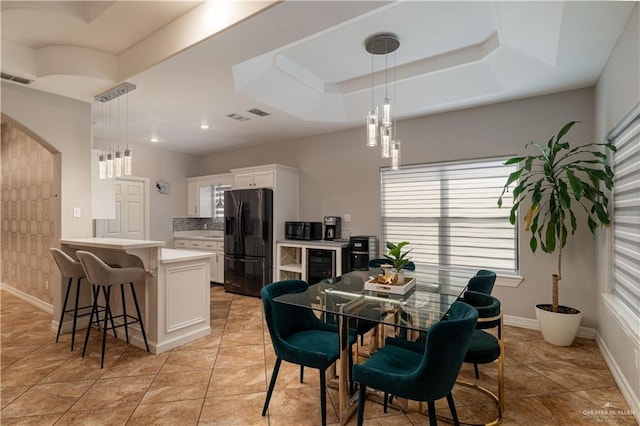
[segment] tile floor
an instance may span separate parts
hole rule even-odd
[[[1,292],[1,404],[0,421],[3,425],[22,424],[45,425],[197,425],[318,425],[320,421],[317,372],[307,371],[304,385],[298,381],[299,367],[283,363],[267,417],[261,417],[261,410],[274,361],[269,335],[263,320],[260,300],[226,293],[218,286],[213,286],[211,293],[211,335],[166,353],[154,355],[110,338],[104,369],[99,369],[100,343],[97,333],[92,334],[89,356],[82,358],[79,350],[69,351],[70,335],[65,334],[57,345],[51,330],[51,316],[5,292]],[[506,410],[503,425],[637,424],[614,382],[594,341],[578,339],[571,348],[552,347],[544,342],[536,331],[506,326],[505,335]],[[410,402],[408,414],[392,409],[385,415],[378,404],[368,402],[365,415],[365,425],[415,425],[428,423],[427,417],[417,411],[417,404]],[[494,413],[494,406],[476,394],[462,388],[454,391],[461,420],[489,420]],[[482,384],[495,389],[496,365],[480,366]],[[339,422],[336,413],[337,390],[329,389],[327,421],[330,425]],[[461,375],[473,381],[473,368],[465,365]],[[440,414],[447,414],[446,402],[436,404]],[[355,415],[348,424],[355,425]]]

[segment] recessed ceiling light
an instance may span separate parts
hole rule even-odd
[[[201,124],[199,127],[204,130],[208,129],[211,127],[207,124]]]
[[[155,143],[159,142],[159,139],[154,137],[152,137],[148,140],[151,140],[149,141]]]

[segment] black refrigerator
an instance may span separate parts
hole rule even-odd
[[[224,243],[224,287],[226,291],[247,295],[260,297],[261,288],[272,281],[273,235],[273,191],[269,189],[226,190],[224,197],[225,224]]]

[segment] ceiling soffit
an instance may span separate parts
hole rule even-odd
[[[391,4],[299,41],[233,66],[234,85],[237,91],[253,99],[308,121],[351,123],[361,121],[364,109],[371,104],[371,89],[373,85],[376,103],[381,103],[386,88],[391,98],[396,98],[395,110],[399,117],[409,117],[454,104],[462,99],[478,99],[500,95],[509,83],[502,74],[494,72],[498,63],[512,62],[526,64],[519,77],[527,79],[529,75],[544,75],[546,71],[556,67],[565,4],[558,2],[533,2],[526,5],[527,13],[522,13],[522,4],[475,2],[401,2]],[[394,54],[373,56],[373,83],[372,78],[372,56],[364,50],[364,39],[378,32],[389,32],[397,35],[401,46]]]

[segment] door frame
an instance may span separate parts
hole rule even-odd
[[[148,177],[128,176],[116,177],[115,180],[125,181],[142,182],[144,191],[144,221],[143,240],[149,240],[150,230],[150,197],[149,188],[150,180]],[[96,223],[95,236],[104,236],[106,231],[107,219],[100,219],[95,221]]]

